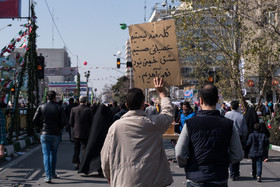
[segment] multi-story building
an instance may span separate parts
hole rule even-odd
[[[131,41],[127,40],[125,46],[125,57],[126,63],[132,63],[131,51],[130,42]],[[127,66],[126,64],[125,75],[126,76],[129,78],[130,84],[130,88],[134,87],[133,84],[134,86],[133,75],[133,71],[132,67],[127,67]]]
[[[64,48],[59,49],[51,48],[39,48],[37,51],[37,53],[40,57],[40,55],[44,56],[45,60],[45,68],[71,67],[71,59],[66,49]],[[62,75],[59,75],[55,76],[47,76],[44,78],[48,80],[48,82],[55,82],[72,81],[74,80],[74,76],[70,76],[66,75],[67,76]]]
[[[45,69],[48,68],[56,68],[71,67],[71,59],[66,49],[67,48],[54,49],[56,48],[39,48],[37,51],[38,56],[44,56],[45,60]],[[57,83],[55,82],[65,83],[74,81],[74,75],[61,75],[51,76],[45,75],[44,84],[45,88],[46,87],[51,83]],[[61,87],[52,88],[52,90],[54,90],[58,93],[58,97],[61,97],[62,93],[66,94],[65,93],[65,89]]]

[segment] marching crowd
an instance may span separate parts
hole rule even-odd
[[[55,171],[59,144],[61,140],[61,133],[64,128],[69,132],[69,139],[74,145],[72,161],[76,170],[80,173],[89,174],[97,171],[99,176],[104,176],[112,186],[120,186],[124,187],[139,186],[151,187],[158,186],[169,186],[173,181],[163,145],[162,136],[172,123],[180,135],[175,147],[176,160],[179,166],[184,168],[186,174],[187,186],[208,186],[227,187],[228,177],[235,181],[240,177],[240,162],[244,157],[252,159],[252,177],[261,183],[262,169],[262,162],[268,160],[269,133],[264,122],[259,119],[260,115],[272,115],[274,106],[266,102],[264,106],[258,106],[256,110],[251,106],[246,107],[246,114],[240,113],[240,106],[238,101],[231,101],[229,108],[224,102],[220,109],[215,109],[219,100],[217,88],[211,84],[203,85],[199,91],[199,103],[192,108],[190,103],[186,101],[177,106],[173,106],[170,99],[165,93],[164,82],[162,78],[154,78],[154,86],[160,99],[160,104],[150,101],[149,105],[145,105],[145,97],[141,89],[133,88],[128,91],[125,102],[119,106],[115,101],[110,107],[100,103],[95,103],[90,107],[87,96],[81,96],[77,101],[70,97],[68,106],[56,102],[56,95],[55,91],[49,91],[47,96],[48,102],[38,107],[33,119],[34,124],[42,130],[40,140],[42,148],[44,166],[46,175],[45,182],[49,183],[59,177]],[[82,154],[80,159],[80,151]]]

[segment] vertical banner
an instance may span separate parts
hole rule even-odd
[[[179,62],[175,28],[175,23],[173,19],[161,21],[148,23],[133,25],[129,26],[129,31],[131,48],[132,60],[133,74],[135,83],[135,87],[143,89],[148,88],[153,88],[153,77],[159,77],[163,78],[171,86],[176,86],[181,84],[181,79]]]
[[[21,17],[21,0],[0,0],[0,18],[17,18]]]

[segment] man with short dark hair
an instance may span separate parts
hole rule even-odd
[[[243,153],[240,141],[237,133],[233,126],[232,120],[227,119],[221,116],[219,111],[215,109],[218,101],[218,90],[213,84],[206,84],[200,89],[199,98],[201,108],[193,118],[187,120],[183,128],[177,143],[175,150],[177,161],[180,167],[184,167],[186,175],[188,187],[201,187],[205,186],[218,187],[227,187],[228,177],[228,167],[230,162],[234,163],[241,160],[243,157]]]
[[[233,124],[239,136],[241,143],[245,148],[247,135],[248,129],[247,131],[247,126],[245,118],[243,114],[237,111],[239,107],[239,102],[235,100],[230,103],[231,104],[231,108],[232,110],[226,113],[225,116],[227,118],[232,120],[233,122]],[[240,162],[235,162],[237,163],[230,164],[230,176],[234,182],[240,175],[240,170],[239,172],[240,166]]]
[[[60,132],[64,127],[67,123],[65,115],[63,108],[56,103],[56,91],[49,91],[47,95],[48,102],[38,107],[33,119],[34,124],[42,128],[40,141],[41,140],[43,156],[43,161],[46,175],[45,182],[50,184],[52,178],[58,178],[58,175],[55,173],[57,157],[57,153],[60,140]]]
[[[266,101],[261,110],[262,110],[262,115],[264,116],[271,115],[271,110],[269,106],[268,107],[268,102]]]
[[[161,99],[162,112],[157,115],[147,115],[144,110],[144,105],[145,97],[141,89],[135,88],[130,89],[127,94],[127,107],[129,110],[122,118],[114,122],[110,128],[104,143],[101,153],[101,161],[104,174],[112,187],[121,186],[119,187],[145,186],[149,187],[154,186],[169,186],[173,181],[172,176],[163,146],[162,137],[163,133],[168,129],[173,119],[173,108],[170,99],[164,94],[163,80],[158,78],[154,79],[154,85]]]
[[[79,99],[80,105],[71,109],[70,117],[69,122],[70,126],[73,128],[74,148],[74,152],[72,160],[73,165],[74,163],[74,167],[77,171],[79,169],[80,161],[79,154],[80,156],[80,150],[82,147],[82,152],[83,154],[87,144],[91,126],[92,123],[93,113],[92,109],[87,106],[88,97],[84,95],[81,95]]]
[[[184,101],[186,102],[183,102],[183,106],[182,107],[183,111],[180,117],[180,128],[179,126],[180,132],[185,124],[185,121],[188,119],[192,118],[195,114],[188,101]]]

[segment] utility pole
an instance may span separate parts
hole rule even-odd
[[[144,23],[146,23],[146,7],[147,9],[146,4],[146,0],[144,2]]]
[[[89,90],[88,83],[88,79],[90,75],[90,71],[86,71],[88,72],[84,72],[86,78],[87,86],[87,97],[89,97]]]

